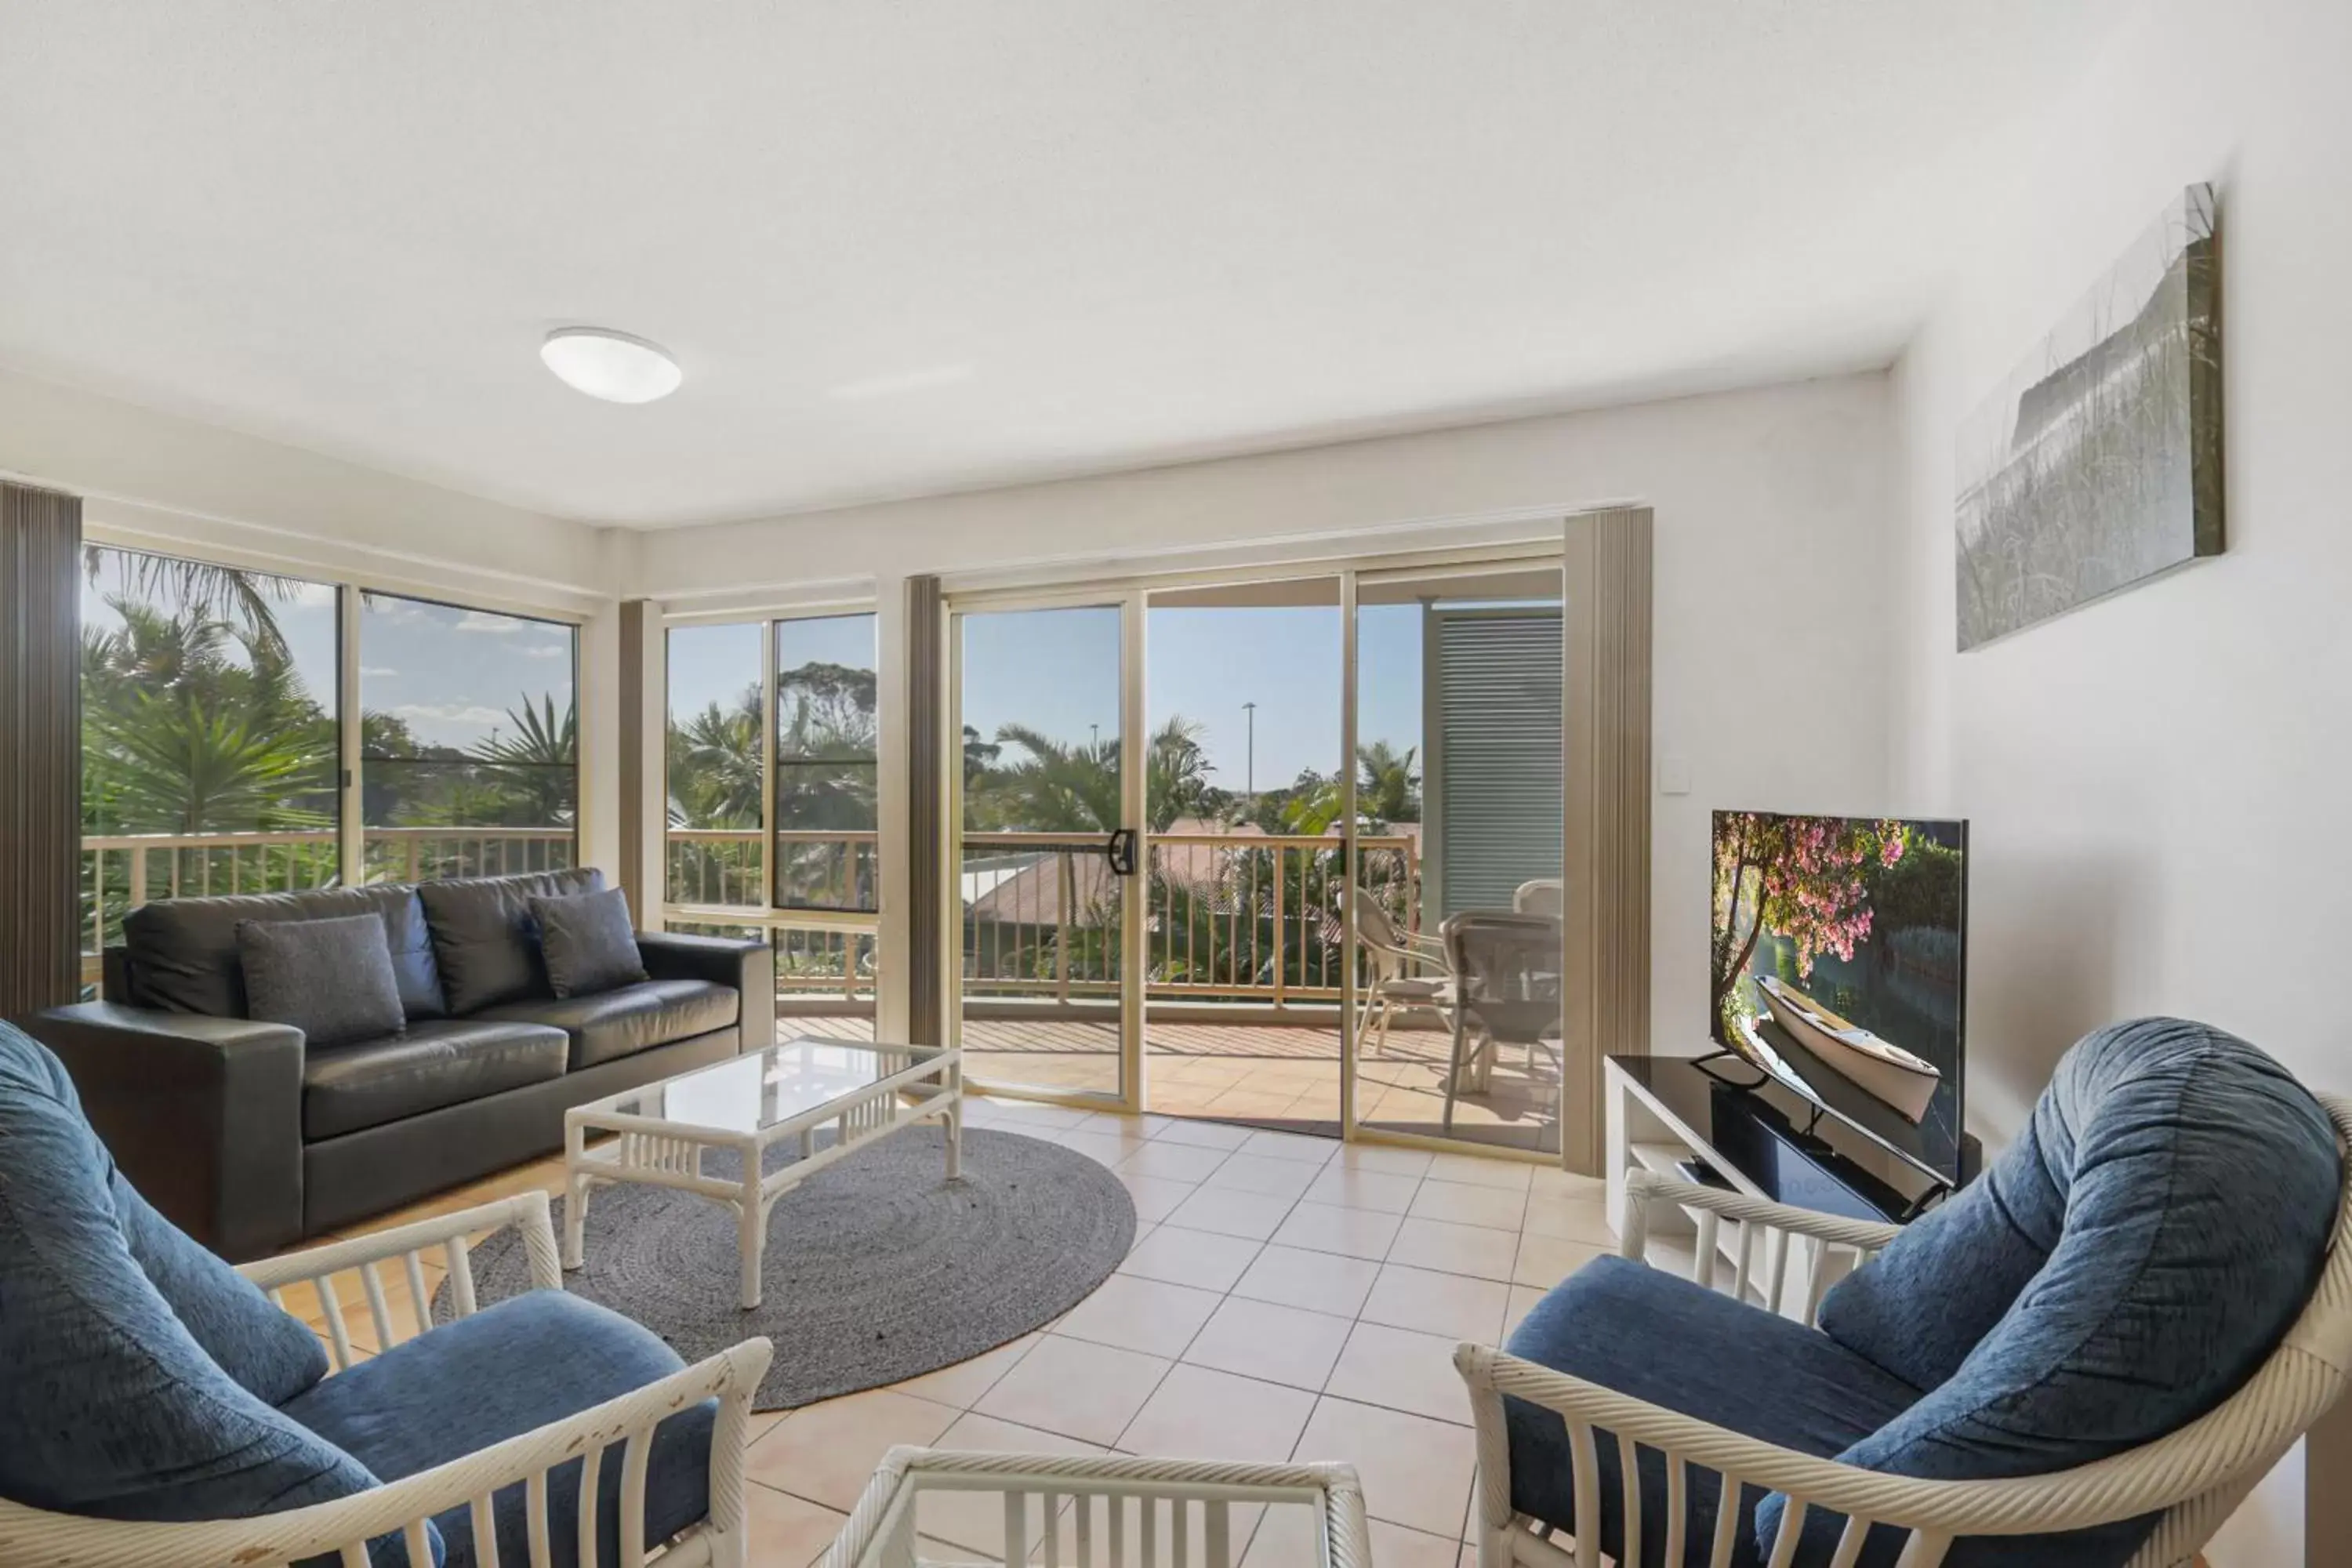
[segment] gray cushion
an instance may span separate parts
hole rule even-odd
[[[279,922],[240,921],[236,929],[250,1018],[285,1024],[303,1031],[306,1047],[333,1047],[400,1030],[404,1019],[382,920],[372,911],[341,918]]]
[[[386,1480],[397,1480],[524,1433],[681,1371],[684,1362],[652,1332],[612,1311],[559,1290],[536,1290],[511,1298],[407,1342],[330,1379],[286,1405],[285,1413],[360,1458]],[[656,1429],[646,1472],[644,1537],[650,1547],[708,1516],[708,1459],[717,1406],[707,1401],[669,1417]],[[578,1563],[578,1493],[583,1463],[576,1458],[549,1472],[550,1559],[561,1568]],[[597,1485],[599,1562],[617,1563],[623,1445],[614,1444],[604,1455]],[[521,1486],[496,1493],[493,1507],[499,1562],[516,1565],[530,1561]],[[436,1517],[452,1568],[486,1560],[475,1550],[469,1512],[461,1505]]]
[[[644,981],[648,977],[636,943],[635,930],[625,890],[617,888],[564,897],[532,898],[530,906],[539,931],[541,953],[552,994],[559,999],[595,994]]]
[[[594,995],[504,1005],[484,1010],[479,1017],[542,1024],[565,1030],[571,1038],[570,1070],[575,1069],[735,1026],[740,1015],[740,995],[734,988],[699,980],[650,981]]]
[[[293,893],[175,899],[149,903],[125,916],[124,955],[130,983],[127,995],[109,997],[140,1006],[226,1017],[248,1017],[235,927],[242,921],[274,922],[345,917],[372,910],[382,917],[405,1017],[412,1019],[442,1016],[446,1011],[423,908],[412,888],[389,884]]]
[[[401,1033],[338,1048],[306,1052],[303,1067],[302,1130],[306,1142],[328,1138],[563,1076],[571,1043],[561,1029],[530,1024],[465,1019],[429,1021]]]
[[[541,958],[530,903],[532,898],[562,896],[602,889],[603,874],[593,868],[499,878],[457,879],[421,884],[416,889],[424,906],[448,1012],[463,1016],[502,1002],[552,995]]]
[[[2302,1310],[2316,1282],[2341,1191],[2336,1146],[2326,1113],[2281,1067],[2249,1043],[2201,1024],[2152,1017],[2100,1029],[2068,1051],[2022,1134],[1979,1181],[1912,1226],[1874,1262],[1830,1292],[1821,1316],[1826,1332],[1885,1369],[1937,1385],[1915,1406],[1840,1456],[1864,1468],[1929,1479],[1990,1479],[2058,1471],[2124,1451],[2171,1432],[2220,1404],[2263,1363]],[[1986,1564],[2086,1568],[2125,1563],[2153,1527],[2154,1515],[2062,1536],[1960,1542],[1946,1560],[1950,1568]],[[1808,1523],[1808,1543],[1833,1539],[1836,1520]],[[1894,1560],[1881,1531],[1864,1563]]]
[[[253,1517],[354,1495],[378,1484],[362,1463],[259,1399],[216,1363],[142,1268],[114,1203],[112,1163],[80,1113],[61,1064],[16,1029],[0,1027],[0,1410],[6,1411],[7,1440],[0,1442],[0,1496],[38,1508],[115,1520],[174,1521]],[[164,1242],[164,1272],[217,1344],[247,1331],[231,1323],[238,1306],[212,1286],[191,1289],[195,1260]],[[159,1219],[133,1211],[127,1222],[151,1257],[157,1256]]]
[[[1819,1457],[1832,1456],[1897,1415],[1918,1398],[1918,1391],[1818,1332],[1657,1268],[1604,1256],[1587,1264],[1537,1303],[1506,1343],[1510,1353],[1772,1443]],[[1561,1417],[1512,1398],[1506,1403],[1514,1510],[1573,1533],[1575,1518],[1570,1447]],[[1663,1455],[1643,1447],[1638,1462],[1645,1531],[1644,1568],[1662,1568],[1665,1544],[1656,1523],[1667,1517],[1668,1479]],[[1601,1550],[1615,1558],[1622,1541],[1622,1468],[1613,1435],[1598,1434]],[[1713,1476],[1692,1472],[1691,1562],[1703,1561],[1711,1542],[1721,1487]],[[1751,1516],[1766,1493],[1751,1485],[1738,1500],[1743,1517]],[[1761,1561],[1743,1530],[1736,1563],[1747,1568]]]

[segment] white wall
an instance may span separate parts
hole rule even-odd
[[[1886,377],[1872,374],[1043,485],[645,536],[637,581],[676,610],[868,590],[894,616],[907,574],[1126,570],[1193,552],[1323,559],[1349,547],[1336,537],[1379,530],[1376,550],[1474,533],[1531,535],[1531,522],[1615,499],[1645,500],[1656,514],[1655,717],[1657,753],[1690,762],[1693,793],[1655,801],[1654,1014],[1659,1051],[1696,1051],[1704,1042],[1708,812],[1717,805],[1869,811],[1884,808],[1891,730],[1882,650],[1894,635],[1885,599],[1889,426]],[[1790,745],[1785,719],[1800,713],[1815,742]],[[885,882],[885,942],[892,931],[892,888]],[[886,796],[885,821],[905,809]]]
[[[1895,372],[1904,522],[1897,557],[1894,778],[1902,805],[1972,819],[1969,1114],[1990,1143],[2007,1142],[2067,1043],[2101,1022],[2156,1011],[2203,1018],[2251,1037],[2318,1088],[2352,1091],[2352,1047],[2341,999],[2346,859],[2332,830],[2352,776],[2352,288],[2351,5],[2256,0],[2226,7],[2158,0],[2120,34],[2084,81],[2011,144],[2001,185],[1985,192],[1951,290]],[[2210,178],[2221,187],[2228,553],[1964,657],[1953,650],[1954,426],[2184,184]],[[2300,1560],[2300,1476],[2290,1463],[2215,1547],[2217,1568],[2246,1568]]]
[[[635,563],[604,531],[0,369],[0,473],[82,495],[87,531],[110,542],[218,560],[581,619],[582,813],[584,858],[607,867],[617,861],[617,630],[609,584]]]

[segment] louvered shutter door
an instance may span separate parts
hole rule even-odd
[[[1441,913],[1447,916],[1467,909],[1509,910],[1514,891],[1524,880],[1561,876],[1564,809],[1561,739],[1563,722],[1562,623],[1558,611],[1438,613],[1437,635],[1440,756]]]

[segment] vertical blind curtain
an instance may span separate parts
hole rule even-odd
[[[661,636],[653,605],[645,599],[629,599],[619,605],[620,668],[619,690],[619,884],[625,891],[631,911],[643,927],[655,928],[656,912],[667,896],[663,876],[667,856],[656,857],[651,847],[660,843],[662,824],[646,820],[648,771],[663,767],[666,731],[649,721],[646,678],[649,639]]]
[[[907,694],[909,747],[908,830],[908,1015],[910,1043],[925,1045],[946,1043],[945,824],[943,813],[949,750],[945,713],[944,619],[940,580],[935,576],[915,576],[906,584]]]
[[[1562,620],[1558,610],[1433,610],[1439,782],[1435,838],[1442,845],[1440,916],[1469,909],[1509,909],[1522,881],[1561,875],[1563,806]]]
[[[0,483],[0,1018],[75,1001],[79,986],[79,704],[80,500],[47,490]]]

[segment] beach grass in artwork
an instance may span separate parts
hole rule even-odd
[[[1958,455],[1958,644],[1966,651],[2223,548],[2219,279],[2213,188],[2200,184],[2185,191],[2008,380],[1961,427]]]

